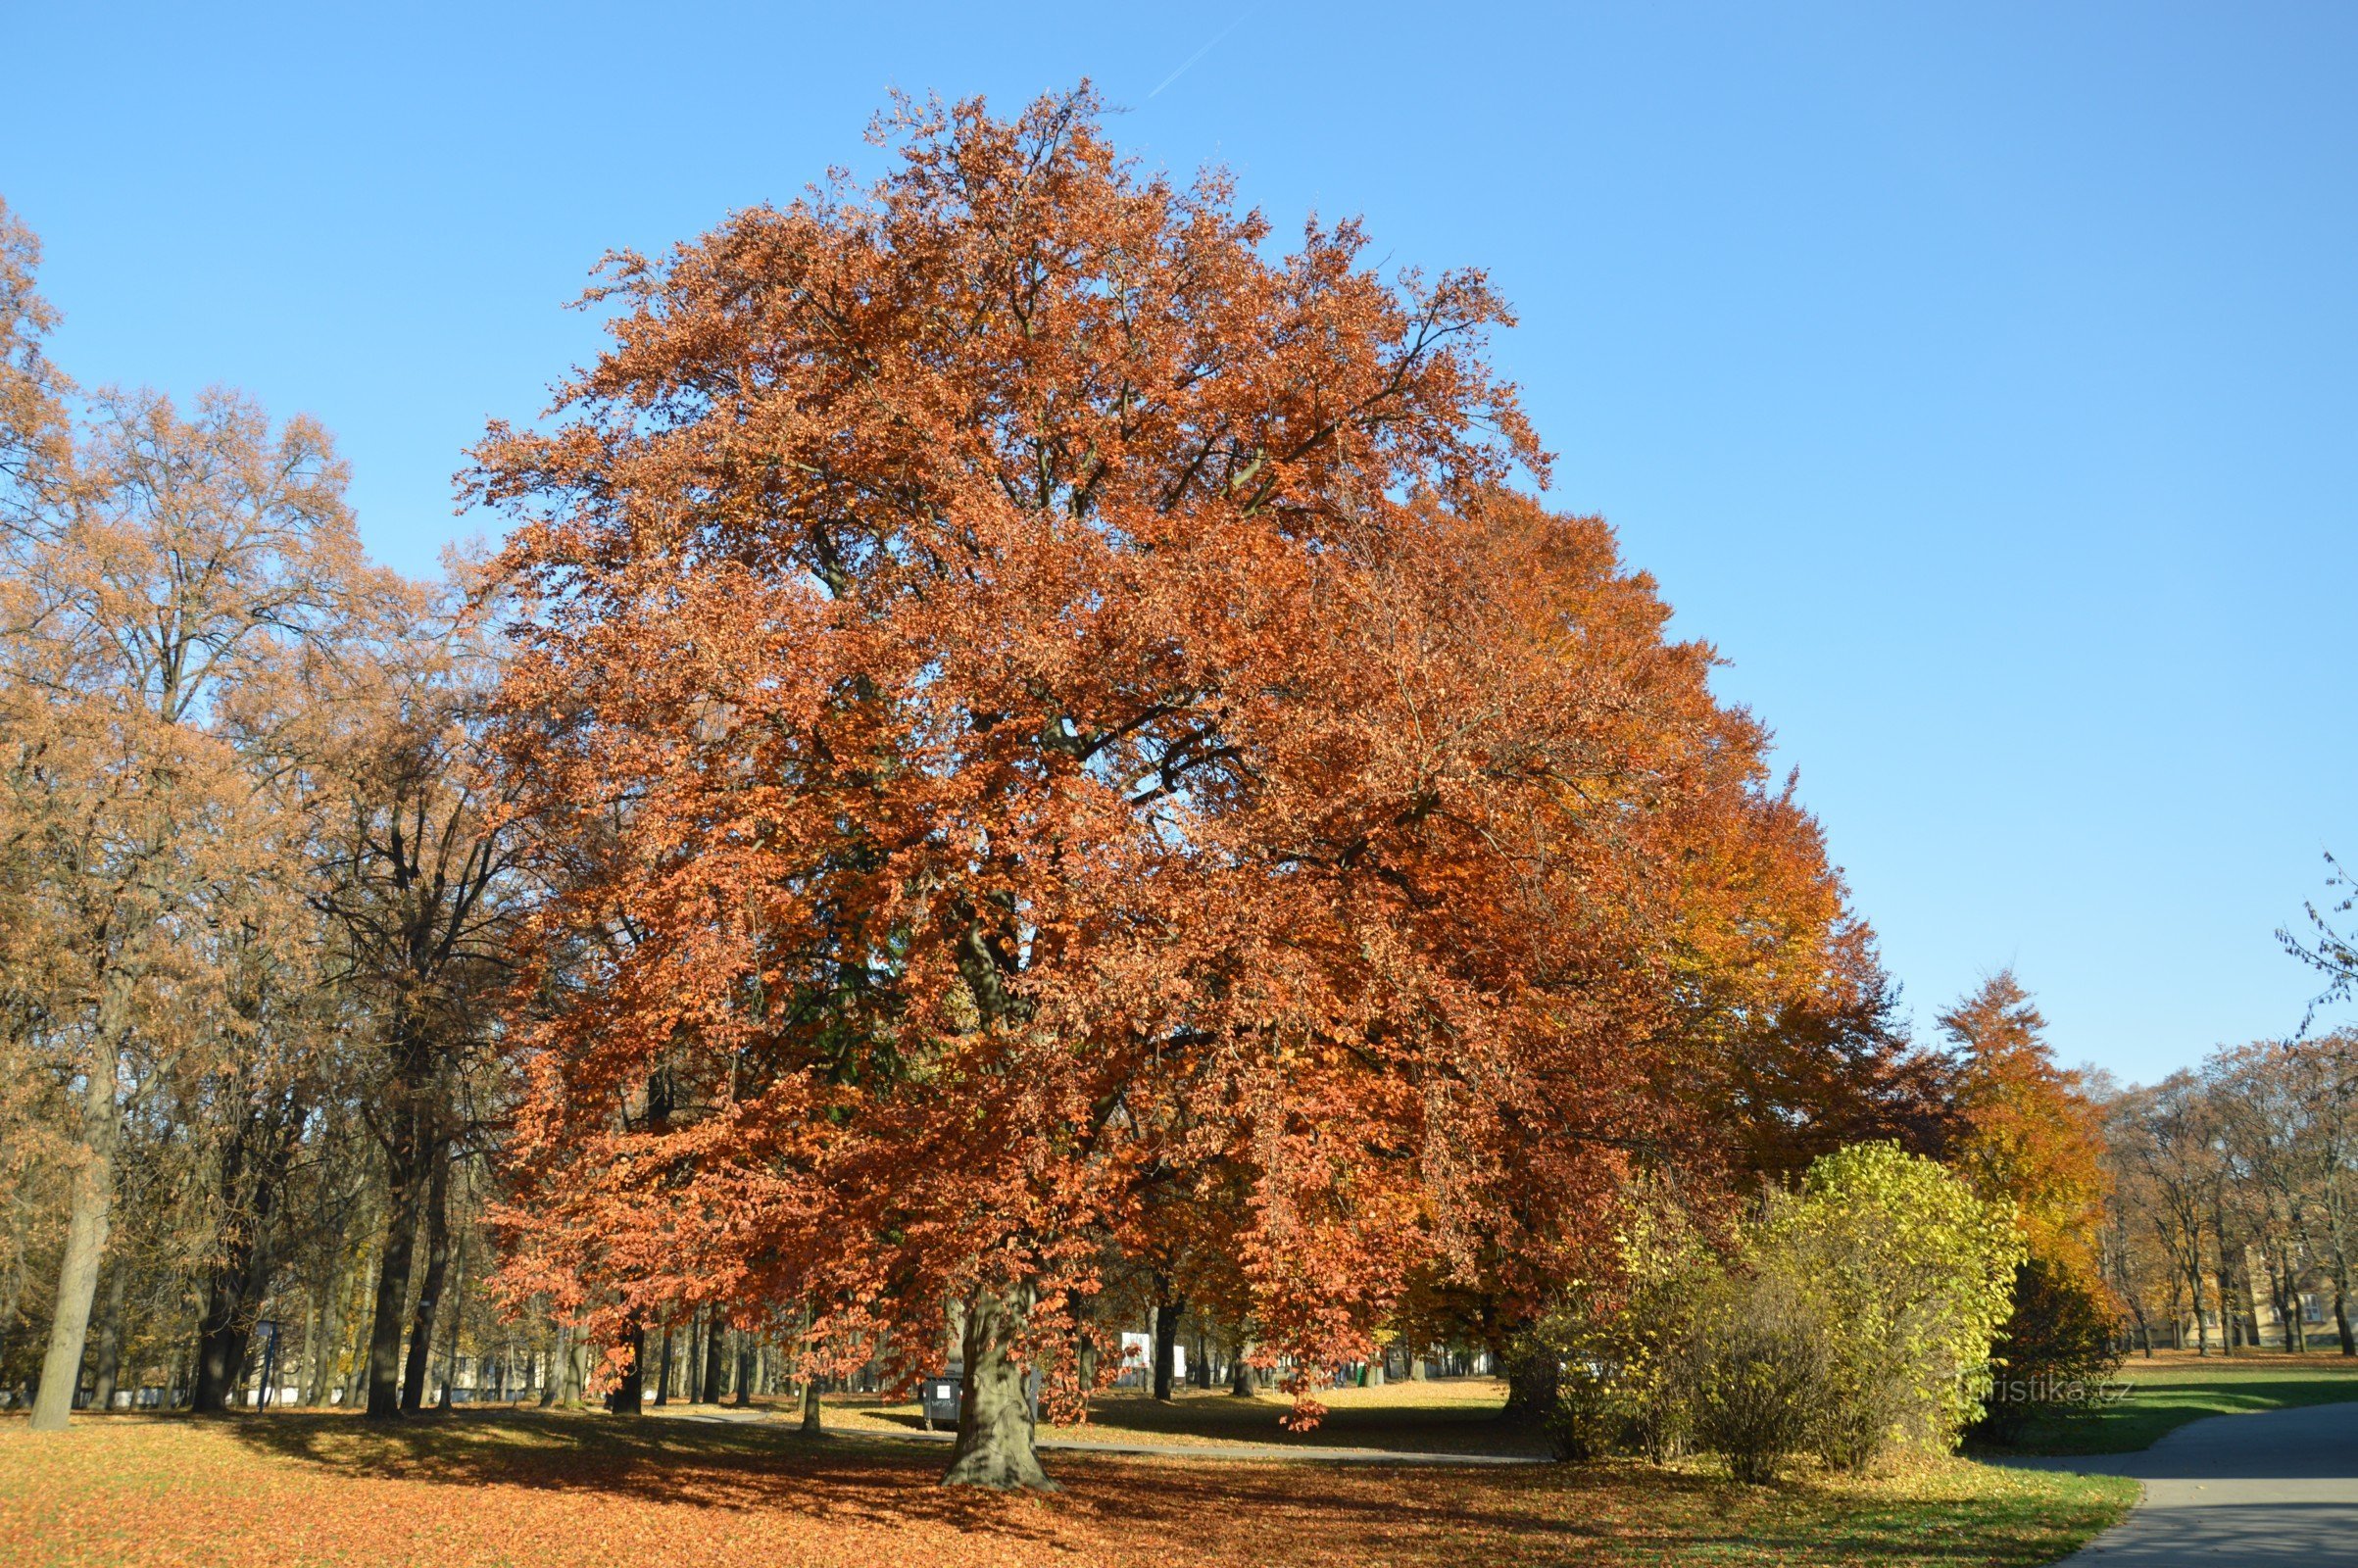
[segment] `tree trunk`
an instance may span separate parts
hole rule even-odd
[[[331,1271],[319,1315],[319,1327],[311,1349],[305,1397],[306,1404],[316,1408],[327,1403],[343,1328],[341,1317],[345,1280]]]
[[[823,1405],[821,1396],[821,1380],[816,1374],[806,1369],[800,1372],[801,1396],[799,1433],[804,1437],[816,1438],[823,1435]]]
[[[1185,1298],[1166,1290],[1154,1312],[1154,1336],[1153,1397],[1159,1401],[1169,1401],[1171,1397],[1178,1323],[1185,1310]]]
[[[1024,1302],[988,1289],[977,1290],[966,1302],[963,1353],[963,1389],[957,1438],[944,1483],[999,1490],[1017,1488],[1056,1490],[1040,1465],[1036,1448],[1033,1415],[1022,1370],[1010,1351],[1023,1324]]]
[[[1256,1394],[1253,1368],[1248,1358],[1250,1346],[1241,1340],[1236,1348],[1231,1366],[1230,1393],[1232,1396],[1251,1397]]]
[[[278,1273],[276,1216],[308,1108],[298,1096],[259,1094],[239,1106],[222,1150],[217,1174],[218,1194],[228,1220],[218,1239],[216,1255],[204,1278],[205,1293],[199,1325],[196,1381],[191,1396],[191,1411],[216,1412],[231,1399],[251,1346],[255,1322]],[[273,1351],[282,1339],[272,1338]]]
[[[463,1241],[454,1247],[454,1277],[451,1291],[447,1298],[450,1308],[448,1315],[449,1327],[443,1361],[444,1375],[438,1401],[438,1407],[447,1410],[453,1405],[453,1389],[460,1371],[461,1344],[464,1331],[464,1316],[466,1253]],[[504,1401],[507,1365],[504,1358],[501,1364],[501,1396]]]
[[[449,1187],[450,1160],[446,1145],[436,1138],[424,1155],[429,1171],[423,1217],[428,1238],[424,1273],[410,1330],[408,1356],[402,1381],[400,1406],[404,1413],[413,1413],[422,1407],[437,1316],[450,1262]]]
[[[749,1332],[741,1332],[738,1337],[735,1372],[735,1404],[740,1407],[750,1406],[757,1368],[757,1352],[753,1335]]]
[[[2230,1306],[2233,1269],[2223,1211],[2215,1207],[2212,1216],[2214,1239],[2217,1247],[2215,1280],[2220,1309],[2222,1351],[2232,1357],[2237,1348],[2240,1336],[2239,1315]]]
[[[368,1417],[375,1420],[398,1419],[402,1413],[401,1349],[415,1238],[421,1199],[419,1130],[415,1112],[401,1112],[387,1154],[388,1226],[381,1254],[368,1356]]]
[[[89,1318],[109,1231],[122,1119],[117,1097],[121,1044],[127,1030],[130,999],[127,979],[109,977],[96,1045],[87,1072],[81,1109],[83,1156],[71,1177],[67,1238],[60,1266],[56,1304],[29,1425],[34,1432],[66,1429],[79,1381]]]
[[[638,1415],[642,1413],[644,1402],[644,1381],[645,1336],[643,1324],[634,1318],[626,1333],[625,1340],[631,1351],[628,1367],[614,1389],[609,1396],[609,1409],[616,1415]]]
[[[654,1402],[659,1407],[667,1405],[671,1386],[674,1356],[673,1351],[673,1337],[671,1327],[666,1323],[661,1330],[661,1350],[658,1382]]]
[[[2334,1282],[2334,1307],[2340,1353],[2345,1356],[2358,1356],[2358,1337],[2354,1337],[2347,1306],[2344,1280],[2337,1276]]]
[[[539,1401],[540,1408],[548,1408],[561,1402],[571,1403],[564,1387],[569,1367],[571,1345],[571,1328],[569,1324],[560,1324],[548,1376],[543,1386]]]
[[[725,1369],[724,1362],[726,1329],[716,1310],[709,1310],[705,1333],[705,1362],[701,1395],[702,1402],[712,1404],[720,1403]]]
[[[340,1404],[345,1411],[363,1407],[368,1386],[371,1322],[357,1309],[345,1331],[348,1337],[349,1364],[342,1383]],[[355,1286],[356,1307],[365,1307],[380,1270],[377,1244],[372,1242],[369,1252],[364,1256]]]
[[[94,1370],[91,1408],[102,1412],[113,1409],[119,1375],[128,1259],[118,1258],[110,1270],[105,1309],[102,1316]]]
[[[238,1282],[220,1283],[209,1285],[206,1312],[200,1322],[190,1410],[197,1414],[219,1413],[232,1403],[235,1387],[245,1368],[252,1327]]]

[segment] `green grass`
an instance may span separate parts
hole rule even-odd
[[[2101,1454],[2142,1450],[2179,1426],[2209,1416],[2358,1400],[2358,1359],[2328,1352],[2294,1356],[2268,1350],[2244,1350],[2233,1356],[2163,1352],[2153,1358],[2134,1357],[2123,1365],[2118,1397],[2076,1413],[2036,1423],[2006,1451],[2041,1454]]]

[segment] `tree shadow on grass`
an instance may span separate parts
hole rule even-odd
[[[428,1415],[382,1427],[350,1416],[287,1413],[231,1417],[207,1424],[244,1447],[341,1477],[432,1487],[516,1489],[808,1520],[819,1528],[927,1530],[1103,1558],[1253,1564],[1305,1555],[1330,1564],[1375,1562],[1451,1568],[1487,1561],[1652,1562],[1669,1550],[1743,1559],[1786,1551],[1816,1557],[1905,1555],[1922,1562],[2045,1560],[2036,1544],[2056,1539],[2041,1495],[1867,1499],[1801,1481],[1774,1490],[1736,1487],[1711,1475],[1624,1464],[1518,1469],[1348,1467],[1055,1452],[1048,1466],[1065,1490],[1052,1497],[993,1495],[938,1486],[943,1454],[849,1437],[805,1441],[780,1421],[724,1424],[555,1413],[475,1411]]]
[[[2051,1495],[1952,1497],[1851,1507],[1824,1506],[1802,1512],[1770,1509],[1713,1541],[1725,1551],[1746,1544],[1766,1560],[1785,1561],[1790,1553],[1841,1561],[1886,1561],[1902,1552],[1910,1563],[2048,1563],[2118,1520],[2119,1510],[2094,1497],[2060,1505]]]
[[[1314,1457],[1320,1449],[1346,1448],[1523,1457],[1544,1457],[1548,1446],[1535,1423],[1504,1420],[1498,1410],[1474,1404],[1335,1405],[1310,1432],[1292,1432],[1282,1425],[1293,1401],[1271,1394],[1240,1398],[1221,1392],[1189,1391],[1166,1402],[1124,1392],[1099,1394],[1092,1398],[1087,1425],[1043,1427],[1041,1437],[1067,1441],[1194,1443],[1253,1446]],[[918,1431],[925,1422],[915,1406],[863,1404],[860,1418],[875,1426]]]
[[[2284,1375],[2229,1369],[2213,1381],[2129,1382],[2127,1396],[2117,1402],[2039,1414],[2007,1442],[1976,1442],[1973,1451],[2000,1456],[2089,1456],[2140,1452],[2181,1426],[2216,1415],[2255,1412],[2347,1402],[2358,1396],[2358,1377],[2292,1373]]]
[[[217,1426],[245,1446],[348,1476],[435,1485],[597,1493],[644,1502],[718,1509],[783,1511],[833,1522],[895,1525],[935,1522],[1004,1531],[1019,1526],[1000,1496],[938,1486],[941,1455],[898,1452],[886,1445],[832,1438],[812,1441],[768,1423],[716,1424],[562,1412],[467,1411],[423,1413],[381,1425],[344,1414],[291,1413],[223,1417]]]
[[[1466,1470],[1337,1469],[1295,1464],[1127,1458],[1059,1451],[1048,1463],[1065,1490],[1052,1497],[995,1495],[938,1486],[943,1456],[852,1438],[804,1440],[778,1423],[710,1424],[561,1413],[471,1411],[428,1414],[379,1426],[348,1415],[297,1413],[232,1416],[208,1423],[244,1446],[342,1476],[438,1486],[591,1493],[654,1504],[780,1513],[839,1526],[934,1526],[1014,1542],[1080,1545],[1116,1541],[1127,1548],[1163,1541],[1207,1560],[1265,1561],[1273,1531],[1311,1533],[1329,1554],[1364,1544],[1366,1559],[1458,1561],[1468,1536],[1558,1552],[1615,1538],[1635,1493],[1626,1483],[1598,1488],[1612,1507],[1584,1506],[1566,1497],[1591,1484],[1564,1470],[1511,1477]],[[1652,1493],[1708,1486],[1686,1478],[1658,1475],[1646,1483]]]

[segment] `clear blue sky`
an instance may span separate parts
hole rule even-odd
[[[1724,651],[1722,688],[1773,723],[1923,1025],[1984,971],[2012,962],[2044,1004],[2061,1053],[2141,1079],[2299,1022],[2312,982],[2271,939],[2320,886],[2325,846],[2358,855],[2358,721],[2348,678],[2358,499],[2358,8],[2049,4],[2027,6],[1197,9],[1145,21],[1121,7],[786,8],[15,6],[0,14],[0,191],[45,236],[60,356],[85,382],[233,383],[339,432],[371,548],[414,573],[472,524],[451,514],[449,474],[487,416],[531,416],[548,382],[593,347],[589,321],[561,310],[603,249],[691,237],[738,205],[790,197],[832,163],[876,167],[860,131],[892,86],[1015,102],[1088,75],[1128,111],[1115,132],[1132,150],[1180,172],[1220,159],[1279,223],[1358,212],[1395,261],[1489,267],[1523,318],[1498,349],[1559,459],[1557,502],[1606,514],[1678,609],[1678,628]]]

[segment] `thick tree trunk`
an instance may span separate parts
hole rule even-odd
[[[244,1313],[242,1301],[231,1288],[210,1293],[205,1318],[200,1322],[190,1408],[194,1414],[218,1413],[228,1407],[246,1364],[252,1320]]]
[[[436,1321],[450,1261],[450,1230],[448,1208],[450,1161],[446,1145],[435,1139],[433,1148],[425,1153],[430,1172],[425,1199],[424,1220],[428,1236],[424,1273],[410,1330],[408,1355],[402,1382],[400,1405],[404,1413],[414,1413],[423,1405]]]
[[[128,1265],[127,1259],[119,1258],[109,1272],[108,1288],[94,1368],[91,1407],[102,1412],[113,1409],[119,1375],[123,1312]]]
[[[381,1253],[368,1355],[368,1416],[371,1419],[398,1419],[401,1414],[401,1351],[416,1231],[421,1198],[419,1130],[414,1113],[401,1112],[387,1155],[387,1230]]]
[[[667,1323],[661,1330],[661,1345],[659,1374],[656,1394],[653,1402],[660,1407],[667,1404],[670,1393],[674,1360],[672,1329]]]
[[[97,1047],[89,1063],[81,1107],[82,1158],[70,1178],[67,1239],[60,1266],[56,1304],[29,1425],[34,1432],[66,1429],[79,1381],[90,1313],[109,1231],[121,1123],[117,1093],[121,1044],[129,1023],[128,981],[111,977],[102,1008]]]
[[[734,1403],[740,1407],[750,1406],[757,1368],[757,1352],[753,1335],[749,1332],[741,1332],[738,1337],[736,1355]]]
[[[1231,1368],[1230,1393],[1233,1396],[1252,1397],[1255,1393],[1255,1379],[1253,1369],[1249,1360],[1250,1345],[1240,1341],[1234,1355]]]
[[[958,1434],[944,1483],[999,1490],[1017,1488],[1056,1490],[1040,1465],[1035,1444],[1034,1421],[1023,1371],[1010,1352],[1023,1324],[1024,1303],[994,1291],[980,1289],[966,1302],[963,1353],[963,1388]]]
[[[569,1367],[571,1341],[571,1329],[569,1324],[560,1324],[548,1375],[543,1385],[538,1404],[542,1408],[548,1408],[562,1401],[570,1403],[562,1390]]]
[[[1171,1398],[1178,1325],[1185,1310],[1185,1298],[1165,1290],[1164,1298],[1155,1306],[1154,1335],[1153,1398],[1167,1402]]]
[[[823,1436],[823,1405],[821,1392],[821,1381],[816,1374],[806,1371],[801,1377],[800,1434],[810,1439]]]
[[[644,1382],[645,1336],[643,1324],[634,1319],[626,1332],[625,1341],[631,1351],[628,1367],[622,1377],[609,1396],[609,1409],[616,1415],[638,1415],[642,1413],[644,1402]]]

